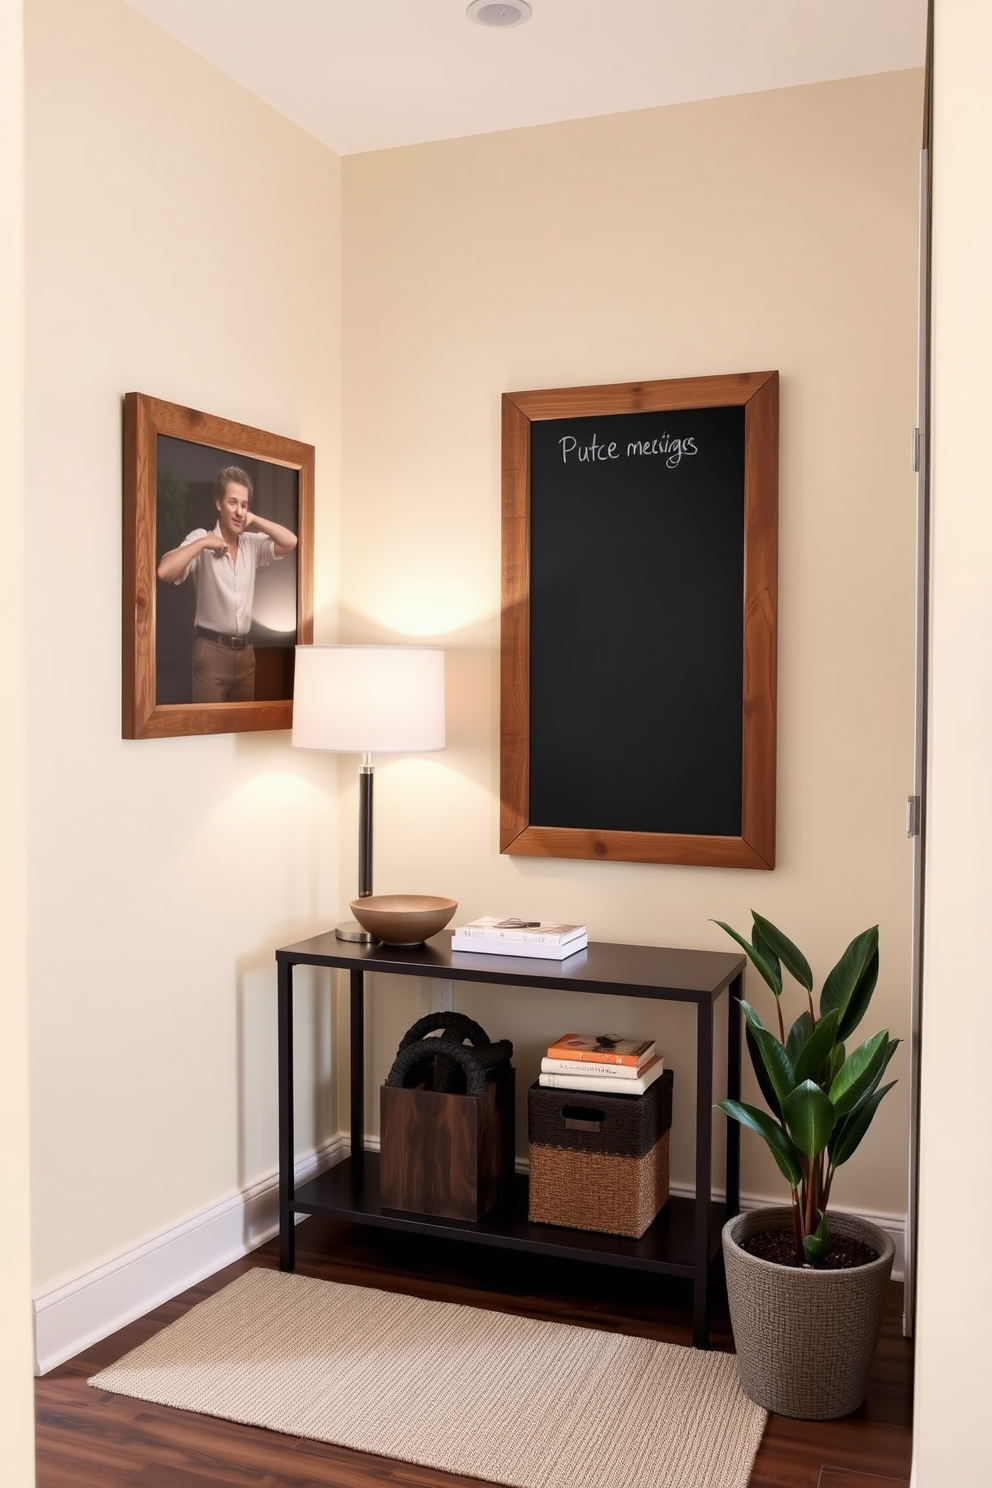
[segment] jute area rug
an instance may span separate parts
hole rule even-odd
[[[745,1488],[767,1415],[740,1391],[734,1357],[605,1332],[254,1268],[88,1382],[103,1390],[520,1488]]]

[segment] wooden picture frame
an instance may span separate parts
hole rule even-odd
[[[610,385],[506,393],[502,400],[502,479],[501,782],[500,851],[512,855],[767,869],[775,864],[777,596],[778,373],[773,371]],[[564,826],[532,821],[530,800],[531,738],[531,441],[539,420],[594,419],[601,450],[610,436],[610,419],[616,415],[734,408],[743,409],[743,617],[737,621],[743,636],[739,716],[727,720],[741,734],[739,832],[613,830],[594,821]],[[598,589],[593,575],[575,575],[585,605],[596,605]],[[620,737],[603,770],[623,769],[624,737]]]
[[[313,446],[132,391],[124,399],[122,644],[122,737],[139,739],[290,728],[292,720],[292,670],[296,644],[313,642],[313,540],[315,452]],[[165,686],[163,658],[166,624],[160,613],[173,598],[155,572],[163,551],[183,542],[184,528],[211,528],[217,516],[209,499],[210,473],[235,463],[252,473],[253,507],[265,516],[259,487],[278,492],[277,500],[295,512],[297,548],[270,568],[295,563],[295,617],[291,589],[293,575],[279,575],[282,588],[280,626],[264,632],[276,642],[261,649],[265,659],[276,657],[278,666],[265,666],[265,678],[253,701],[195,702],[183,695],[184,683]],[[160,471],[159,449],[167,450],[194,472],[190,483]],[[193,600],[193,584],[184,584],[188,606]],[[192,632],[191,609],[182,622]],[[177,627],[174,652],[183,645]]]

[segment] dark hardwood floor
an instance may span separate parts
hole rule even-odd
[[[37,1488],[207,1488],[221,1484],[253,1485],[257,1488],[366,1488],[388,1483],[393,1488],[481,1488],[477,1481],[103,1393],[87,1386],[85,1380],[251,1266],[278,1266],[275,1241],[124,1329],[37,1381]],[[307,1275],[628,1333],[687,1345],[691,1339],[691,1293],[683,1282],[656,1281],[588,1264],[567,1263],[310,1219],[298,1228],[298,1271]],[[752,1488],[906,1488],[911,1464],[912,1344],[901,1335],[901,1288],[894,1283],[867,1400],[859,1412],[835,1422],[809,1423],[771,1416],[750,1482]],[[714,1347],[732,1348],[723,1300],[716,1308]]]

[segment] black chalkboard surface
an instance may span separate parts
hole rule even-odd
[[[509,395],[504,398],[504,603],[502,737],[503,851],[766,867],[774,862],[774,607],[776,373]]]

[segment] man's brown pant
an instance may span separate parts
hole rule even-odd
[[[253,647],[249,645],[239,650],[197,635],[194,640],[192,655],[192,690],[194,703],[254,701],[255,660]]]

